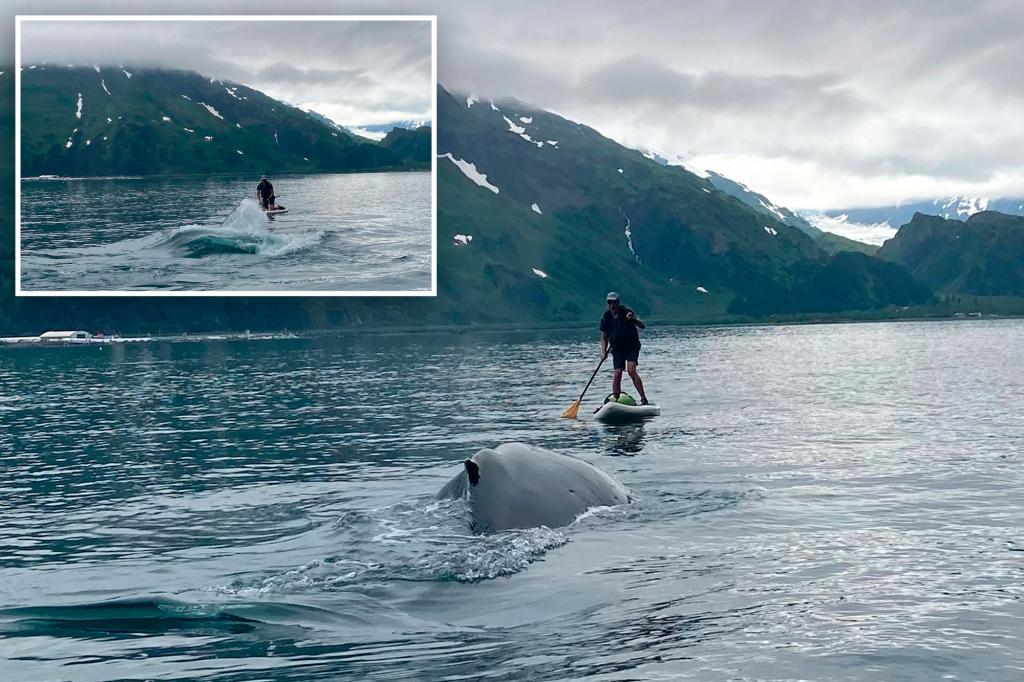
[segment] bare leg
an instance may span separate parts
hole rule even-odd
[[[632,361],[627,361],[626,365],[627,371],[640,396],[643,403],[647,403],[647,400],[641,378],[637,370],[637,363]]]
[[[621,381],[623,370],[617,368],[613,370],[613,375],[612,392],[617,400],[617,398],[621,392]]]

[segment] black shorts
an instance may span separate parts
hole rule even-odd
[[[636,344],[622,349],[612,348],[613,366],[614,369],[624,369],[627,361],[637,363],[641,347],[641,345],[638,341]]]

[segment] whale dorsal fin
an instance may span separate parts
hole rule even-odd
[[[478,484],[480,479],[479,468],[478,464],[470,459],[464,461],[465,469],[469,479],[470,484],[474,486]]]

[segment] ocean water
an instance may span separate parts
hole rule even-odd
[[[1019,680],[1024,672],[1024,349],[1022,321],[954,322],[648,330],[639,368],[664,415],[639,426],[605,427],[587,418],[610,383],[603,371],[575,422],[559,418],[595,365],[596,332],[390,336],[238,342],[209,341],[0,350],[0,680],[200,679],[213,680],[701,679],[930,680]],[[609,472],[632,491],[634,504],[588,513],[572,525],[475,536],[467,530],[464,501],[435,502],[433,495],[478,448],[519,440],[582,457]]]
[[[91,291],[200,290],[319,291],[409,291],[430,289],[433,245],[431,231],[431,180],[429,172],[298,175],[271,178],[280,203],[289,210],[269,221],[254,199],[257,178],[201,177],[39,180],[22,181],[21,211],[22,287],[27,291],[87,290]]]

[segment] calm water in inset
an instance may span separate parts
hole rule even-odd
[[[640,368],[664,415],[642,426],[611,428],[557,417],[580,389],[595,362],[596,332],[222,342],[11,350],[0,352],[0,678],[13,680],[190,679],[618,679],[1017,680],[1024,672],[1024,414],[1024,322],[969,322],[650,330]],[[464,502],[435,502],[431,497],[477,448],[519,440],[584,457],[631,488],[636,504],[587,515],[572,526],[475,537],[466,531]],[[588,414],[608,387],[604,372],[581,413]]]
[[[79,290],[102,291],[170,290],[401,291],[430,290],[433,246],[431,227],[431,174],[426,172],[300,175],[271,178],[280,201],[289,211],[269,221],[253,199],[259,178],[198,177],[22,181],[21,209],[22,287],[28,291]]]

